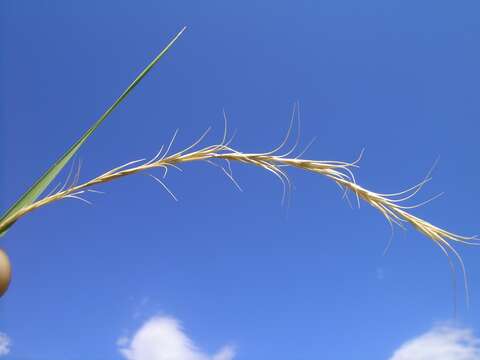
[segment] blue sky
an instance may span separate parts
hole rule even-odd
[[[423,200],[444,190],[445,196],[414,212],[438,225],[466,235],[480,233],[477,208],[480,174],[478,168],[480,28],[478,2],[400,1],[125,1],[4,1],[0,3],[1,32],[0,81],[1,209],[6,209],[100,114],[184,24],[189,29],[158,66],[81,150],[83,181],[124,162],[154,155],[179,127],[176,149],[187,146],[210,125],[215,129],[206,142],[212,144],[221,138],[223,129],[222,108],[227,112],[230,126],[238,131],[233,146],[245,152],[268,151],[279,143],[287,128],[294,101],[300,101],[303,145],[316,135],[318,139],[305,156],[318,159],[352,161],[364,146],[366,151],[356,178],[364,186],[383,193],[400,191],[420,181],[438,156],[434,179],[417,198]],[[474,340],[480,335],[480,268],[477,249],[460,247],[470,277],[471,305],[467,310],[461,286],[454,292],[447,260],[433,243],[413,230],[397,230],[389,253],[381,256],[391,232],[384,218],[367,205],[351,210],[334,184],[318,176],[297,171],[289,172],[296,187],[289,210],[280,205],[282,189],[277,179],[259,169],[234,163],[233,172],[245,191],[239,193],[221,172],[207,164],[188,164],[182,173],[170,172],[166,182],[181,200],[175,203],[155,182],[144,176],[130,177],[98,189],[106,195],[92,194],[93,207],[71,200],[46,207],[18,222],[1,242],[13,262],[14,279],[8,294],[0,300],[0,332],[10,339],[8,360],[148,359],[142,352],[149,346],[145,333],[151,330],[162,347],[151,360],[164,360],[162,349],[171,348],[181,355],[173,360],[340,359],[414,359],[411,347],[421,341],[466,353],[465,359],[480,359]],[[459,306],[454,317],[454,295]]]

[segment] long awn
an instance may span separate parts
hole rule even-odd
[[[404,224],[410,224],[418,231],[435,242],[448,258],[453,270],[450,254],[454,256],[460,264],[464,280],[467,305],[469,301],[467,276],[463,260],[453,244],[457,243],[473,245],[480,245],[478,236],[463,236],[443,229],[413,214],[409,211],[434,199],[411,206],[404,205],[405,201],[412,199],[431,178],[430,173],[419,183],[403,191],[392,193],[381,193],[370,191],[357,183],[352,170],[358,167],[363,151],[355,161],[351,162],[306,159],[301,157],[309,147],[311,143],[297,156],[292,156],[299,144],[299,131],[294,145],[283,154],[279,154],[289,140],[294,123],[293,117],[286,135],[280,145],[270,151],[262,153],[249,153],[238,151],[230,145],[233,139],[227,140],[227,120],[224,113],[225,127],[223,137],[219,144],[208,146],[195,150],[209,133],[210,127],[192,144],[186,148],[173,154],[169,154],[179,130],[176,130],[166,149],[162,146],[156,155],[150,160],[143,159],[135,160],[114,168],[86,182],[78,184],[80,175],[80,161],[75,172],[73,164],[62,187],[58,190],[59,184],[47,195],[31,204],[20,209],[0,222],[0,232],[8,228],[20,218],[41,207],[66,198],[71,198],[90,203],[84,196],[87,191],[95,193],[100,192],[91,188],[124,177],[140,173],[147,175],[157,182],[177,201],[177,198],[164,182],[156,176],[149,173],[150,170],[163,169],[165,178],[170,167],[181,171],[180,165],[196,161],[203,161],[222,169],[223,173],[241,190],[240,186],[233,176],[230,164],[232,161],[259,167],[271,173],[279,179],[283,185],[282,204],[290,192],[291,183],[284,168],[295,168],[323,175],[338,185],[344,192],[345,197],[349,191],[356,196],[358,203],[362,200],[378,210],[393,228],[393,223],[405,229]],[[227,168],[220,165],[214,160],[222,160],[226,162]],[[298,105],[296,105],[297,116],[299,125]]]

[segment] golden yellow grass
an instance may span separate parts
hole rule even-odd
[[[274,150],[263,153],[248,153],[239,151],[231,147],[227,137],[226,125],[223,139],[219,144],[204,147],[194,150],[204,139],[210,129],[205,132],[201,137],[190,146],[176,153],[169,155],[177,131],[166,148],[162,147],[158,153],[150,160],[143,159],[132,161],[108,171],[86,182],[79,184],[79,169],[74,175],[72,169],[61,189],[56,188],[48,195],[33,203],[20,209],[0,223],[0,232],[8,227],[25,215],[45,205],[67,198],[72,198],[88,202],[83,196],[88,192],[98,192],[92,188],[126,176],[142,173],[151,177],[157,182],[176,200],[175,196],[166,185],[163,180],[148,171],[160,168],[164,170],[164,179],[170,167],[181,170],[179,166],[188,162],[201,161],[217,166],[239,187],[232,174],[230,165],[232,161],[256,166],[273,174],[282,181],[284,187],[283,202],[290,187],[290,181],[284,169],[289,168],[297,168],[305,171],[317,173],[330,179],[345,191],[345,196],[349,190],[355,195],[358,201],[362,200],[378,210],[388,221],[391,225],[396,224],[404,229],[404,224],[409,224],[436,243],[448,258],[453,269],[450,254],[458,259],[464,276],[466,294],[468,304],[468,289],[465,268],[461,257],[452,244],[457,243],[478,245],[476,236],[463,236],[440,228],[427,221],[412,214],[410,210],[423,204],[408,206],[404,205],[405,201],[413,198],[420,190],[424,184],[430,180],[429,175],[418,184],[404,191],[390,194],[383,194],[371,191],[363,187],[356,182],[352,170],[357,167],[361,156],[353,162],[315,160],[302,158],[303,152],[293,158],[292,154],[298,145],[298,138],[293,148],[281,155],[280,151],[285,147],[292,128],[292,123],[287,135],[282,143]],[[227,163],[225,167],[218,164],[214,160],[223,160]]]

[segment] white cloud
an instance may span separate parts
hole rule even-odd
[[[11,341],[9,337],[4,333],[1,333],[0,331],[0,356],[4,356],[8,354],[10,351]]]
[[[474,336],[473,332],[469,329],[447,326],[436,326],[427,332],[405,343],[398,349],[394,353],[390,360],[480,360],[480,339]]]
[[[122,355],[128,360],[233,360],[235,353],[234,349],[230,346],[225,346],[218,352],[211,356],[204,353],[197,348],[189,337],[184,333],[177,320],[171,317],[157,316],[148,321],[130,338],[123,337],[118,340],[117,344]]]

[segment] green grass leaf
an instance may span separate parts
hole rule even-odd
[[[140,82],[173,45],[186,29],[185,26],[155,58],[135,79],[118,98],[92,126],[49,168],[34,184],[34,185],[23,194],[18,201],[13,204],[0,219],[0,224],[6,219],[22,208],[35,202],[38,198],[55,178],[84,143],[115,109]],[[4,230],[0,235],[3,236],[6,231]]]

